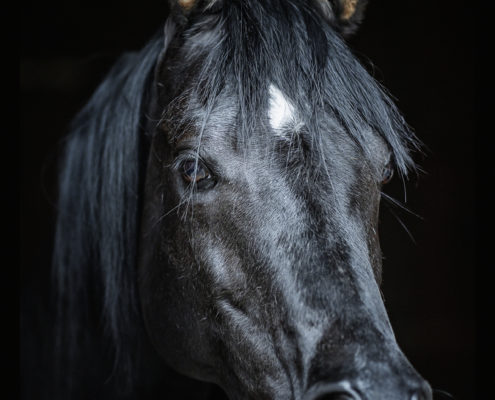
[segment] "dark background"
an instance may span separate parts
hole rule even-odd
[[[421,218],[396,207],[382,206],[380,236],[385,257],[383,289],[391,321],[399,344],[414,366],[434,387],[448,392],[458,399],[480,398],[475,393],[477,370],[475,359],[476,330],[475,295],[477,221],[476,214],[475,58],[474,3],[470,7],[462,1],[414,2],[371,0],[361,30],[350,41],[350,45],[372,73],[393,95],[409,123],[424,144],[424,154],[416,154],[415,158],[423,172],[407,181],[407,207]],[[121,52],[140,49],[163,23],[167,12],[165,1],[76,1],[66,2],[49,0],[44,2],[27,2],[21,11],[20,79],[21,155],[21,308],[24,313],[21,319],[21,336],[27,332],[38,332],[36,339],[21,343],[25,352],[47,346],[40,327],[44,324],[43,313],[47,306],[45,291],[49,281],[49,265],[53,232],[57,144],[67,130],[70,119],[85,102]],[[403,202],[404,194],[401,179],[395,179],[385,191]],[[407,226],[410,236],[397,220],[396,216]]]

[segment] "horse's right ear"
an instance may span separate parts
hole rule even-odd
[[[167,55],[172,40],[180,34],[185,29],[187,29],[188,22],[195,16],[210,15],[216,13],[224,3],[225,0],[168,0],[169,10],[169,14],[164,26],[163,49],[157,58],[154,77],[158,92],[158,104],[166,104],[166,100],[173,91],[173,87],[166,87],[163,78],[166,74],[165,68]],[[169,81],[170,86],[174,84],[174,82]],[[195,21],[199,20],[195,17]]]
[[[219,7],[223,2],[223,0],[168,0],[170,11],[170,15],[179,26],[181,26],[185,24],[192,13],[200,11],[210,11],[215,8]]]
[[[156,86],[156,94],[155,103],[158,105],[162,104],[164,100],[162,99],[165,97],[166,89],[161,82],[161,78],[165,75],[164,67],[165,68],[167,54],[171,43],[176,34],[177,28],[177,23],[175,19],[170,14],[165,23],[163,29],[163,46],[160,52],[157,57],[156,62],[154,73],[154,82]]]

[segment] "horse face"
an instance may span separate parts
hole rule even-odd
[[[190,124],[187,131],[174,138],[166,128],[155,133],[148,167],[140,274],[143,309],[149,333],[156,347],[170,364],[185,374],[218,383],[234,398],[301,398],[307,390],[316,396],[329,391],[366,393],[367,398],[408,399],[421,389],[422,383],[397,346],[383,304],[378,285],[381,258],[377,234],[377,220],[381,183],[390,155],[382,140],[370,132],[367,136],[373,152],[369,159],[326,113],[320,120],[321,129],[332,134],[319,137],[318,144],[312,143],[314,132],[308,132],[283,94],[271,84],[268,104],[254,135],[240,145],[236,137],[235,101],[226,93],[205,126]]]
[[[323,103],[306,119],[299,100],[290,97],[283,89],[268,79],[265,85],[257,88],[256,96],[261,99],[256,115],[250,115],[249,135],[242,134],[246,128],[241,105],[243,101],[233,82],[226,80],[212,102],[206,101],[193,64],[179,49],[178,56],[168,58],[169,68],[157,68],[157,79],[168,98],[155,117],[162,120],[153,136],[146,176],[139,268],[140,296],[148,333],[157,350],[173,368],[189,376],[219,384],[231,398],[282,399],[364,398],[373,399],[431,399],[430,389],[414,370],[396,344],[379,290],[381,257],[377,233],[377,224],[381,185],[387,176],[391,155],[385,141],[368,127],[362,126],[362,139],[359,144],[345,130],[335,113]],[[195,41],[202,46],[214,42],[214,34]],[[192,65],[189,71],[173,72],[176,65]],[[189,83],[177,84],[178,76]],[[184,48],[195,48],[185,40]]]

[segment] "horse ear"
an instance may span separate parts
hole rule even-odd
[[[182,25],[186,23],[190,15],[194,12],[198,10],[206,11],[211,9],[216,8],[224,1],[222,0],[168,0],[170,10],[170,14],[174,20],[178,25]]]
[[[186,21],[191,12],[197,7],[198,0],[168,0],[169,4],[171,15],[176,22],[180,23]]]
[[[325,18],[330,22],[333,27],[339,31],[342,35],[346,37],[352,34],[356,31],[364,16],[364,11],[367,4],[367,0],[317,0],[317,2],[320,6]]]

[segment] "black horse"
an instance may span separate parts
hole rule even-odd
[[[414,167],[409,151],[419,145],[390,98],[353,56],[344,41],[361,20],[365,2],[356,0],[175,0],[163,29],[141,52],[122,57],[75,120],[62,158],[54,264],[58,293],[57,358],[59,385],[54,398],[211,398],[222,394],[207,391],[200,381],[215,383],[232,399],[328,399],[431,400],[431,390],[406,359],[396,343],[380,294],[381,256],[376,226],[382,185],[389,180],[394,169],[403,177]]]

